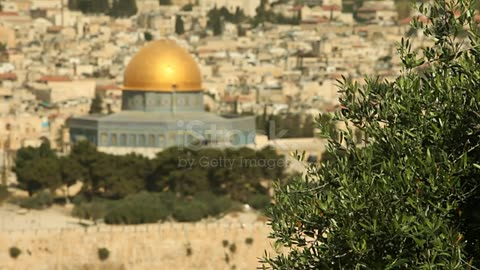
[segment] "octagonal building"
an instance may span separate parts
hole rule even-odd
[[[188,52],[179,46],[174,41],[165,39],[148,43],[131,60],[124,73],[124,83],[122,97],[122,112],[106,115],[89,115],[71,118],[67,122],[70,132],[70,137],[72,144],[82,140],[87,140],[97,146],[100,151],[115,154],[137,153],[148,156],[152,156],[163,149],[174,146],[189,147],[199,147],[206,146],[221,147],[253,145],[255,141],[255,117],[222,116],[204,111],[202,77],[197,64]]]

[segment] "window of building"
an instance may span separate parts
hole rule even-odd
[[[233,132],[229,134],[229,138],[228,139],[230,144],[233,145],[240,145],[242,142],[242,137],[243,137],[241,133],[239,132]]]
[[[140,134],[142,135],[139,135],[139,146],[143,147],[146,146],[146,138],[144,134]]]
[[[115,145],[114,146],[118,144],[117,138],[117,134],[111,134],[111,145]]]
[[[186,145],[189,146],[199,146],[203,143],[204,139],[203,136],[199,136],[199,134],[192,132],[186,132],[185,136],[186,140]]]
[[[137,139],[135,134],[131,134],[127,137],[129,137],[128,141],[128,145],[131,146],[136,146],[137,144],[136,139]]]
[[[158,137],[158,144],[160,148],[164,148],[166,146],[165,137],[163,134],[159,134]]]
[[[169,131],[168,134],[168,139],[167,143],[170,147],[172,145],[176,145],[176,131]]]
[[[120,137],[120,146],[126,146],[127,144],[127,138],[126,134],[121,134]]]
[[[101,145],[106,146],[104,145],[108,145],[108,134],[106,133],[101,133],[100,138]]]
[[[152,134],[151,133],[148,137],[148,145],[151,147],[155,147],[156,145],[155,140],[155,136]]]
[[[177,145],[181,146],[185,146],[185,132],[183,131],[179,131],[177,132],[176,141]]]
[[[223,138],[222,138],[221,134],[218,133],[213,131],[214,130],[209,130],[205,131],[205,138],[208,144],[215,145],[222,141]]]

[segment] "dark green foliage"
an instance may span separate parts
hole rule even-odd
[[[210,28],[215,36],[221,35],[223,34],[224,26],[224,17],[222,17],[215,7],[215,8],[208,13],[208,18],[207,27]]]
[[[144,192],[129,196],[123,200],[112,202],[108,211],[105,217],[105,222],[108,224],[132,224],[153,223],[164,220],[171,215],[171,210],[174,203],[172,200],[172,196],[161,194],[155,194]]]
[[[82,180],[86,177],[87,173],[87,171],[78,161],[74,159],[69,156],[65,156],[67,157],[63,157],[59,158],[59,165],[61,177],[63,184],[67,185],[68,186],[74,185],[77,181]]]
[[[159,0],[159,5],[162,5],[160,6],[165,5],[172,5],[172,1],[170,0]]]
[[[248,148],[230,149],[205,149],[195,150],[172,148],[159,153],[153,165],[155,169],[148,179],[147,188],[152,191],[172,190],[183,195],[194,195],[199,192],[210,191],[217,195],[228,195],[232,200],[245,201],[248,195],[254,192],[265,194],[267,190],[259,183],[264,179],[278,179],[284,175],[285,165],[285,160],[283,156],[279,155],[271,148],[267,148],[257,151]]]
[[[438,1],[434,2],[428,16],[432,24],[428,26],[415,23],[426,36],[435,40],[434,46],[425,48],[418,54],[413,51],[409,41],[402,40],[399,51],[403,66],[402,74],[392,82],[369,78],[364,86],[344,80],[340,87],[342,109],[336,113],[334,120],[354,124],[367,136],[366,145],[361,147],[356,143],[352,129],[339,130],[337,139],[329,135],[330,161],[309,168],[304,177],[276,190],[275,203],[269,210],[273,232],[272,237],[287,250],[276,257],[266,257],[264,261],[272,269],[471,269],[470,264],[478,268],[479,224],[478,212],[480,168],[480,91],[480,36],[473,20],[473,1]],[[467,42],[472,46],[460,46],[464,41],[455,39],[464,24],[470,29]],[[418,67],[425,63],[422,73],[418,72]],[[454,17],[454,11],[461,12],[459,17]]]
[[[182,222],[193,222],[198,221],[208,216],[208,208],[206,204],[200,201],[196,200],[192,200],[188,201],[178,202],[177,203],[174,209],[173,216],[177,221]]]
[[[225,253],[224,259],[227,264],[229,264],[230,260],[230,257],[228,253]]]
[[[74,208],[73,215],[83,218],[96,220],[104,217],[107,224],[132,224],[153,223],[165,220],[171,216],[177,220],[184,222],[197,221],[208,216],[215,217],[220,215],[230,210],[233,204],[231,200],[222,196],[218,196],[208,192],[201,193],[194,198],[177,197],[174,193],[170,192],[155,193],[142,192],[128,196],[121,200],[102,200],[89,203],[84,202]],[[101,212],[94,219],[91,212],[96,213]]]
[[[108,259],[110,255],[110,251],[106,248],[99,248],[97,252],[98,252],[98,256],[99,260],[104,261]]]
[[[136,1],[134,0],[113,0],[112,6],[109,12],[109,15],[116,18],[121,18],[130,17],[136,14],[138,10],[137,8]]]
[[[179,209],[176,215],[181,221],[197,220],[208,216],[217,217],[245,203],[251,194],[267,194],[268,182],[274,179],[281,179],[285,174],[286,165],[285,158],[272,148],[266,148],[258,151],[248,148],[224,149],[203,148],[196,150],[181,148],[170,148],[161,152],[152,160],[133,154],[117,156],[100,152],[86,140],[73,145],[70,155],[57,158],[54,152],[46,144],[39,148],[23,148],[18,151],[15,168],[21,185],[33,195],[40,190],[48,189],[53,190],[63,184],[68,187],[80,180],[83,184],[81,193],[76,195],[72,200],[75,205],[73,215],[80,218],[96,220],[104,218],[107,223],[137,224],[161,221],[172,215],[172,209]],[[33,208],[45,207],[51,204],[37,202],[43,195],[27,200],[25,207]]]
[[[99,153],[96,163],[91,168],[92,185],[97,188],[103,188],[103,197],[114,198],[122,198],[130,194],[133,194],[143,189],[144,185],[144,180],[147,176],[149,171],[149,160],[144,157],[133,154],[122,156],[116,156],[101,154]]]
[[[26,198],[18,200],[18,204],[22,207],[28,209],[44,209],[49,207],[53,204],[54,200],[53,197],[50,192],[44,191],[37,193],[31,197]]]
[[[44,158],[34,161],[27,162],[25,167],[16,171],[21,186],[25,189],[31,194],[37,191],[42,189],[49,188],[53,190],[61,185],[61,176],[59,170],[59,166],[57,158]]]
[[[89,112],[89,114],[101,114],[103,109],[102,110],[103,101],[102,97],[99,95],[97,93],[92,101],[91,106]]]
[[[232,200],[224,196],[219,196],[214,194],[210,192],[201,192],[195,196],[195,200],[196,199],[202,202],[206,205],[207,209],[207,214],[210,216],[215,217],[227,212],[232,208],[233,204],[234,204]]]
[[[10,257],[14,259],[18,258],[21,254],[22,253],[20,249],[16,247],[10,247],[9,251]]]
[[[253,194],[248,197],[247,202],[249,205],[255,209],[259,210],[263,210],[265,209],[271,204],[270,201],[271,200],[269,196],[264,194]]]
[[[301,14],[299,13],[294,15],[290,17],[287,17],[282,14],[275,14],[272,10],[267,8],[268,2],[267,0],[262,0],[260,4],[256,9],[256,14],[252,21],[252,23],[255,27],[263,24],[267,22],[275,24],[284,24],[299,25],[301,18]]]
[[[16,157],[14,171],[17,175],[17,177],[20,187],[28,191],[31,196],[37,191],[47,188],[51,190],[58,188],[61,184],[61,175],[58,160],[54,152],[50,149],[50,145],[47,143],[43,143],[39,148],[27,147],[19,150]]]
[[[130,17],[136,14],[138,10],[135,0],[113,0],[110,8],[108,0],[68,0],[68,8],[71,10],[78,10],[86,14],[107,14],[113,17],[117,18]]]
[[[260,128],[262,133],[266,134],[270,139],[293,138],[314,137],[314,120],[313,116],[300,114],[286,113],[288,114],[282,114],[266,116],[265,115],[257,116],[256,120],[256,124],[258,128]]]
[[[227,246],[228,248],[229,242],[228,240],[222,240],[222,246],[226,248]]]
[[[96,221],[104,218],[107,212],[107,202],[98,201],[96,202],[82,203],[75,206],[72,212],[72,216],[73,216],[84,219],[89,219],[96,222]]]
[[[108,13],[109,9],[109,5],[108,0],[69,0],[68,3],[68,8],[71,10],[78,10],[86,14],[104,14]]]
[[[183,20],[181,16],[177,15],[176,17],[175,26],[175,32],[177,35],[181,35],[184,34],[185,30],[184,28],[184,24]]]
[[[185,5],[184,5],[181,10],[184,11],[192,11],[193,9],[193,4],[189,3]]]
[[[121,156],[114,156],[99,152],[95,148],[95,146],[91,145],[87,142],[81,142],[73,147],[70,157],[81,165],[85,169],[84,180],[84,191],[90,195],[98,194],[102,189],[102,196],[110,198],[122,198],[129,194],[133,194],[143,189],[145,185],[144,181],[147,177],[151,170],[150,165],[150,161],[144,157],[132,154]]]
[[[146,31],[145,33],[144,31],[144,37],[145,41],[152,41],[154,37],[153,36],[150,32]]]
[[[6,186],[2,185],[0,185],[0,203],[1,203],[7,199],[10,195],[10,194]]]
[[[223,34],[224,27],[224,23],[227,22],[238,24],[246,20],[247,18],[242,9],[238,8],[234,14],[230,13],[228,9],[224,7],[218,9],[215,7],[209,11],[207,15],[208,17],[207,27],[212,30],[215,36]]]
[[[75,206],[79,206],[80,204],[88,202],[88,200],[86,196],[84,195],[86,194],[80,193],[73,197],[71,201]]]

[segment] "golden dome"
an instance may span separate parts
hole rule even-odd
[[[179,91],[202,91],[202,86],[201,73],[195,61],[186,50],[177,45],[175,41],[163,39],[165,40],[154,41],[150,42],[145,46],[132,58],[127,67],[124,74],[124,90],[154,91],[161,92],[172,92],[174,87]]]

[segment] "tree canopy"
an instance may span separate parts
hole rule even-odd
[[[85,140],[74,145],[69,156],[57,157],[48,144],[44,144],[39,148],[28,147],[19,150],[15,162],[15,170],[22,188],[28,190],[30,195],[47,188],[53,190],[63,184],[68,187],[80,180],[83,184],[83,194],[89,197],[95,196],[110,199],[120,199],[143,190],[151,192],[173,191],[180,196],[190,196],[203,192],[212,192],[244,203],[251,194],[267,194],[267,187],[263,186],[262,181],[284,178],[286,163],[283,157],[270,148],[256,151],[248,148],[230,149],[216,149],[204,148],[196,150],[177,148],[170,148],[158,153],[156,158],[150,159],[134,154],[119,156],[98,152],[96,148]]]
[[[163,6],[164,5],[172,5],[172,1],[170,0],[159,0],[159,5]]]
[[[304,177],[297,179],[286,187],[276,188],[275,205],[268,211],[273,231],[272,236],[287,252],[277,256],[266,256],[263,261],[266,267],[277,269],[467,269],[479,266],[479,219],[476,213],[480,204],[480,113],[480,34],[475,20],[474,1],[461,0],[455,1],[436,0],[430,8],[421,7],[419,11],[427,16],[431,24],[425,25],[417,21],[412,24],[434,41],[434,46],[423,48],[421,53],[414,52],[411,41],[402,39],[398,49],[403,66],[402,74],[392,81],[385,81],[378,78],[368,78],[365,86],[346,80],[340,86],[342,110],[336,112],[334,120],[358,127],[367,137],[363,146],[355,143],[352,128],[338,130],[338,139],[323,128],[329,140],[328,148],[329,160],[318,166],[310,165]],[[458,34],[464,27],[468,30],[466,39],[459,38]]]
[[[17,175],[17,179],[21,187],[28,191],[30,195],[40,190],[48,188],[53,190],[61,185],[61,179],[59,167],[55,153],[50,149],[50,145],[48,143],[44,143],[38,148],[29,147],[20,149],[17,153],[15,161],[14,171]]]
[[[138,12],[137,6],[135,0],[113,0],[111,10],[110,8],[109,15],[116,18],[130,17],[134,15]]]
[[[69,0],[68,5],[69,9],[74,10],[78,10],[84,13],[89,14],[87,13],[94,14],[104,14],[108,13],[109,9],[109,4],[108,0]]]
[[[77,10],[81,12],[87,14],[105,14],[109,15],[113,17],[129,17],[134,15],[138,12],[135,0],[113,0],[111,7],[108,0],[68,0],[68,8],[71,10]]]

